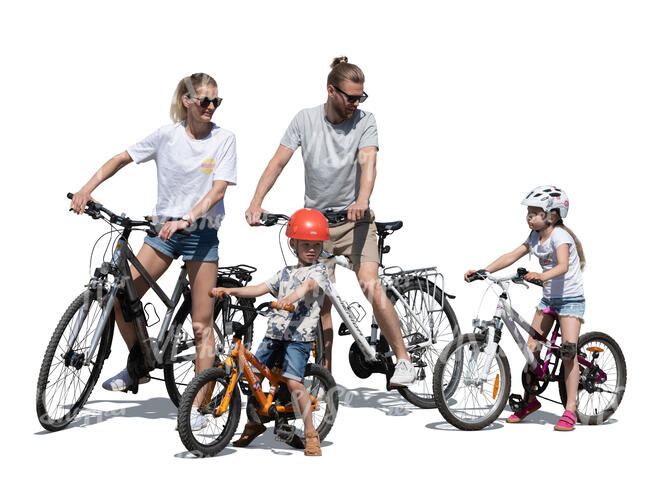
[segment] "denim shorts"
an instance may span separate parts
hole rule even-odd
[[[218,237],[217,230],[209,227],[195,227],[188,229],[190,235],[182,235],[178,233],[173,234],[169,240],[165,242],[159,237],[145,237],[144,242],[159,252],[167,256],[175,259],[182,255],[184,261],[189,261],[194,260],[208,262],[213,262],[218,260],[218,246],[219,242]]]
[[[573,316],[584,322],[585,303],[585,299],[582,295],[577,297],[557,298],[542,298],[538,306],[538,310],[544,310],[551,307],[559,316]]]
[[[303,382],[306,367],[314,342],[286,341],[272,339],[265,336],[254,356],[271,370],[275,366],[281,367],[282,371],[282,376],[288,379]]]

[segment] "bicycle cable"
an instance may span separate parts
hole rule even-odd
[[[95,249],[100,240],[107,235],[111,235],[107,243],[107,245],[102,258],[104,262],[110,244],[111,246],[112,239],[112,234],[118,231],[110,222],[103,218],[101,219],[109,225],[111,230],[103,234],[98,237],[93,246],[89,260],[89,276],[92,268],[92,261]]]

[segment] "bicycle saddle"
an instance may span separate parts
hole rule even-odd
[[[385,232],[395,231],[401,229],[403,225],[403,221],[395,221],[391,222],[375,222],[377,229],[378,234],[381,234]]]

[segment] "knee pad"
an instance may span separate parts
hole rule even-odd
[[[577,347],[576,343],[568,342],[563,342],[560,346],[560,355],[561,359],[566,360],[572,360],[576,357],[577,353]]]

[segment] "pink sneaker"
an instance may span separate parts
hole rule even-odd
[[[562,416],[554,427],[555,430],[560,431],[571,431],[575,428],[575,424],[577,420],[576,414],[569,410],[565,410]]]
[[[526,417],[535,411],[541,408],[541,403],[535,398],[533,401],[529,402],[525,408],[521,411],[513,414],[505,420],[508,423],[517,423],[521,421]]]

